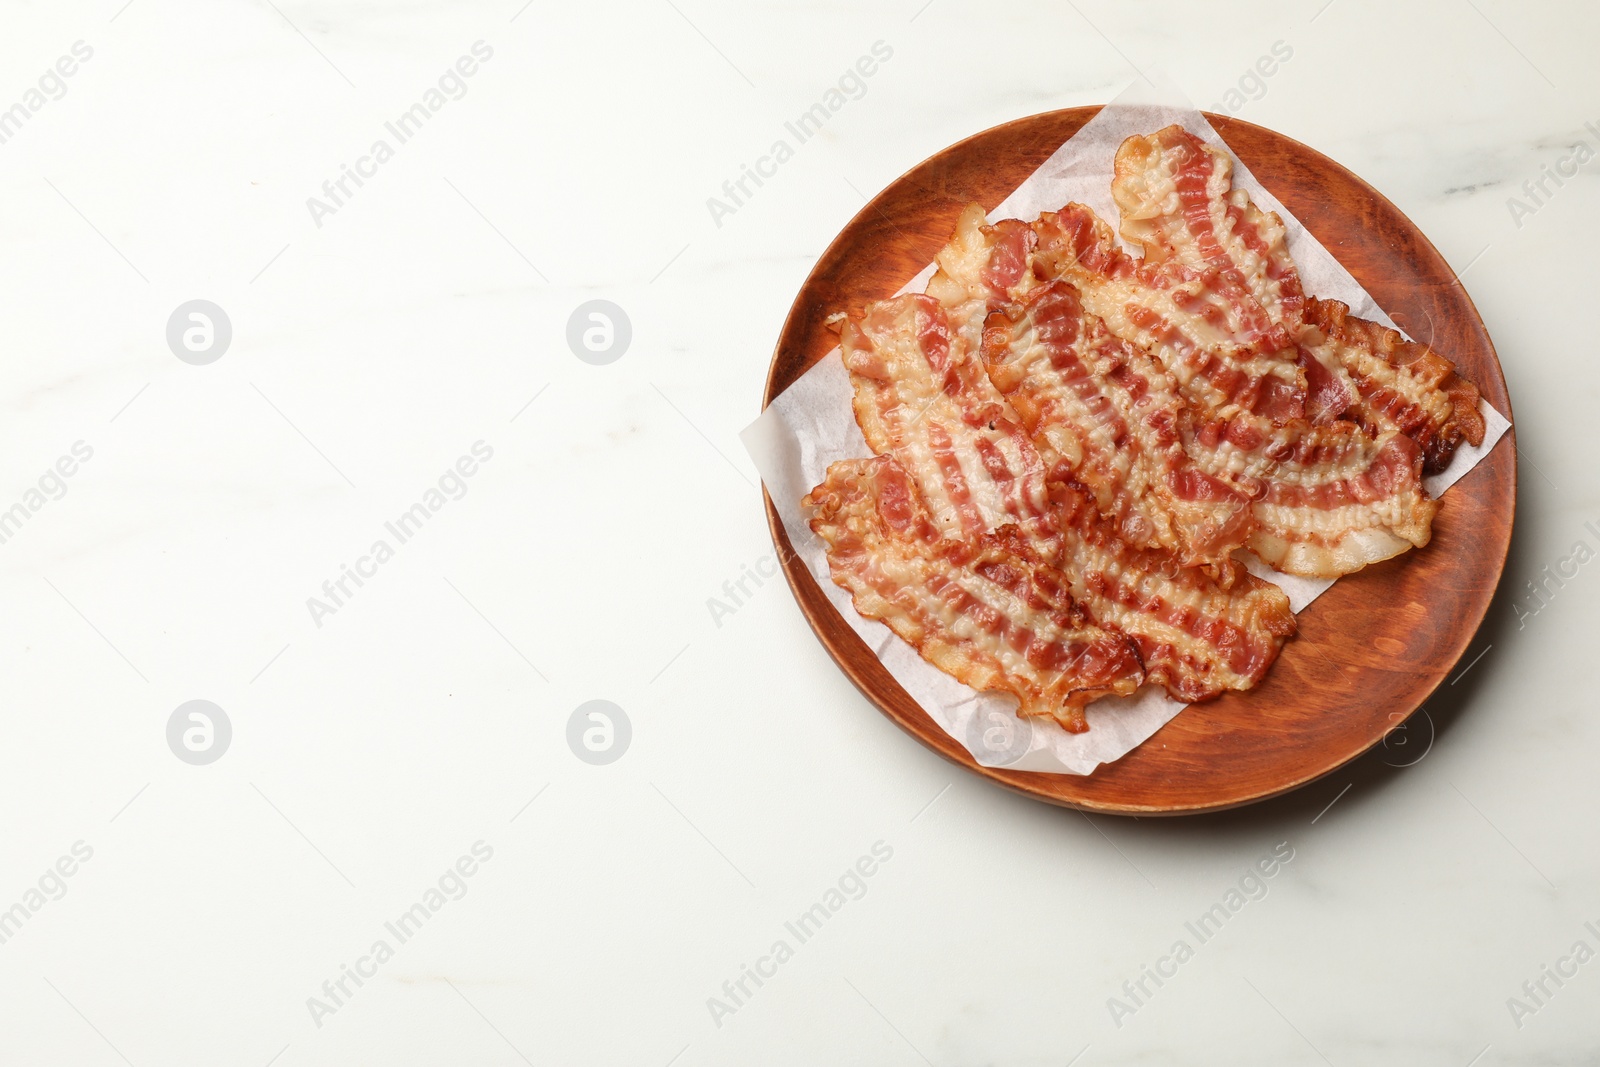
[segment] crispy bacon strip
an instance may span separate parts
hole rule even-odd
[[[1410,438],[1422,451],[1424,473],[1443,471],[1463,440],[1479,446],[1486,432],[1477,388],[1457,373],[1454,364],[1424,344],[1406,341],[1398,332],[1350,315],[1348,307],[1339,301],[1313,299],[1306,304],[1305,323],[1299,338],[1300,363],[1306,374],[1310,390],[1308,415],[1318,424],[1340,419],[1352,420],[1374,435],[1396,430]]]
[[[1183,568],[1170,552],[1133,548],[1100,518],[1087,493],[1058,488],[1056,517],[1061,534],[1056,565],[1070,577],[1072,595],[1098,625],[1123,633],[1135,641],[1150,683],[1161,685],[1176,699],[1192,702],[1213,698],[1228,690],[1249,690],[1262,679],[1296,625],[1287,597],[1279,587],[1250,575],[1235,561],[1223,561],[1224,575],[1216,578],[1197,568]]]
[[[854,410],[865,439],[874,452],[892,456],[913,476],[939,530],[950,535],[977,535],[1009,522],[1036,525],[1048,510],[1044,464],[1028,435],[1016,423],[1014,412],[989,381],[978,352],[982,305],[979,301],[975,330],[952,330],[952,315],[929,295],[907,295],[870,305],[860,318],[847,323],[840,334],[843,359],[855,387]]]
[[[1305,298],[1297,270],[1287,248],[1285,228],[1279,215],[1257,209],[1243,189],[1232,189],[1232,162],[1227,154],[1210,146],[1180,126],[1172,125],[1149,135],[1128,137],[1118,149],[1111,191],[1120,213],[1122,237],[1142,248],[1146,264],[1174,261],[1195,272],[1215,272],[1214,286],[1258,326],[1257,312],[1285,330],[1285,341],[1298,329]]]
[[[1314,426],[1300,420],[1279,428],[1252,416],[1237,416],[1227,421],[1186,419],[1180,429],[1186,450],[1201,469],[1252,497],[1256,527],[1247,545],[1272,568],[1300,576],[1334,578],[1428,543],[1437,503],[1424,495],[1421,483],[1422,454],[1415,442],[1394,430],[1373,438],[1351,423]]]
[[[1017,298],[1034,284],[1030,261],[1035,242],[1033,228],[1018,219],[1004,220],[991,226],[981,205],[969,204],[960,215],[950,240],[936,258],[938,269],[926,288],[926,292],[948,308],[953,309],[973,300],[989,303]]]
[[[991,381],[1013,406],[1041,454],[1054,457],[1047,477],[1080,485],[1089,491],[1101,516],[1110,521],[1127,541],[1141,548],[1167,548],[1189,563],[1218,563],[1245,542],[1254,524],[1249,497],[1202,471],[1185,454],[1177,429],[1184,406],[1172,380],[1148,353],[1115,337],[1098,318],[1085,310],[1075,287],[1054,281],[1033,290],[1025,299],[989,314],[984,332],[983,358]]]
[[[1186,401],[1221,418],[1242,411],[1265,416],[1280,424],[1303,415],[1306,389],[1304,373],[1293,360],[1292,341],[1283,326],[1272,322],[1261,307],[1215,268],[1193,269],[1174,257],[1160,263],[1139,263],[1121,249],[1109,227],[1083,204],[1069,204],[1059,213],[1043,213],[1033,226],[1037,238],[1032,269],[1041,280],[1065,280],[1079,289],[1086,309],[1101,319],[1116,336],[1151,352],[1175,380]]]
[[[1053,718],[1074,733],[1088,729],[1082,707],[1100,695],[1132,693],[1145,677],[1133,641],[1089,624],[1068,593],[1066,578],[1035,553],[1014,526],[964,539],[943,538],[921,504],[911,479],[891,458],[879,457],[835,463],[803,502],[817,510],[809,525],[825,541],[833,580],[850,593],[859,614],[882,621],[939,669],[975,689],[1007,692],[1017,697],[1021,715]]]

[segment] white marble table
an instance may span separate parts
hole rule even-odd
[[[1596,844],[1595,567],[1572,562],[1541,608],[1525,584],[1600,541],[1593,346],[1570,313],[1594,304],[1595,167],[1570,148],[1600,149],[1594,10],[1578,3],[1236,4],[1203,19],[1185,5],[1020,5],[1007,14],[955,0],[757,6],[706,0],[554,5],[102,0],[9,8],[0,40],[0,314],[6,327],[0,425],[0,737],[0,1062],[22,1064],[979,1064],[1526,1064],[1590,1062],[1600,1035],[1600,848]],[[1223,816],[1173,821],[1089,819],[1007,795],[940,762],[879,716],[834,668],[774,573],[753,470],[735,435],[755,414],[773,340],[797,285],[862,199],[949,142],[1022,114],[1111,98],[1135,66],[1333,155],[1393,198],[1457,266],[1499,345],[1518,421],[1523,482],[1512,562],[1469,671],[1428,706],[1434,731],[1281,801]],[[624,309],[630,337],[581,318],[574,311],[596,299]],[[193,299],[220,307],[232,329],[180,316],[169,348],[167,320]]]

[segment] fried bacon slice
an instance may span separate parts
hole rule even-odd
[[[1101,519],[1087,492],[1057,488],[1055,516],[1060,534],[1055,565],[1069,577],[1072,595],[1096,624],[1129,636],[1137,645],[1149,683],[1160,685],[1173,697],[1188,703],[1208,699],[1230,690],[1248,690],[1259,682],[1297,627],[1286,594],[1276,586],[1253,576],[1232,560],[1223,561],[1224,574],[1217,578],[1200,569],[1182,567],[1173,553],[1132,547]]]
[[[1257,209],[1243,189],[1232,189],[1232,162],[1227,154],[1212,147],[1177,124],[1151,134],[1126,138],[1116,154],[1111,192],[1119,210],[1121,236],[1143,250],[1145,264],[1173,262],[1213,278],[1214,290],[1239,306],[1240,313],[1259,326],[1258,313],[1292,337],[1300,323],[1305,298],[1298,271],[1288,251],[1285,228],[1279,215]]]
[[[1294,575],[1332,579],[1428,543],[1437,503],[1425,496],[1421,483],[1422,452],[1410,438],[1393,430],[1374,438],[1349,422],[1314,426],[1301,419],[1279,428],[1262,419],[1242,415],[1226,421],[1185,419],[1179,430],[1186,451],[1202,470],[1251,497],[1256,524],[1247,546],[1272,568]]]
[[[1173,256],[1162,262],[1141,262],[1126,254],[1107,225],[1085,205],[1073,203],[1058,212],[1043,213],[1033,225],[1037,242],[1031,263],[1038,279],[1068,281],[1080,291],[1085,308],[1103,321],[1113,334],[1152,353],[1176,382],[1186,401],[1211,415],[1224,418],[1236,412],[1251,412],[1281,424],[1304,415],[1306,377],[1294,360],[1292,337],[1218,267],[1192,268]]]
[[[803,501],[816,510],[810,526],[825,541],[833,580],[849,592],[859,614],[882,621],[937,668],[975,689],[1007,692],[1018,698],[1020,715],[1052,718],[1073,733],[1088,729],[1082,708],[1100,695],[1132,693],[1145,677],[1132,640],[1089,623],[1068,592],[1066,578],[1040,558],[1013,525],[963,539],[943,537],[922,505],[911,479],[891,458],[881,457],[833,463],[825,479]]]
[[[1085,311],[1077,290],[1065,282],[1049,282],[987,316],[982,355],[990,380],[1011,404],[1042,455],[1050,457],[1047,478],[1083,486],[1100,512],[1131,545],[1172,550],[1186,563],[1216,564],[1244,543],[1254,524],[1250,498],[1198,468],[1187,455],[1177,432],[1184,406],[1173,381],[1149,354],[1115,337],[1097,317]]]
[[[1008,522],[1036,525],[1048,509],[1043,462],[1027,433],[1016,424],[1015,414],[988,379],[979,354],[982,302],[972,330],[952,329],[952,315],[936,300],[924,294],[911,294],[869,305],[863,315],[846,323],[841,332],[842,355],[854,387],[853,409],[866,441],[876,454],[893,456],[914,479],[938,529],[947,535],[984,534]]]
[[[938,269],[926,288],[927,293],[949,309],[957,309],[971,300],[987,304],[1019,297],[1034,284],[1030,261],[1036,239],[1032,227],[1018,219],[1004,220],[991,226],[981,205],[971,203],[962,211],[949,241],[936,258]]]
[[[1406,341],[1398,332],[1350,315],[1348,307],[1339,301],[1311,299],[1305,307],[1305,324],[1298,339],[1301,366],[1306,372],[1309,387],[1308,416],[1319,424],[1341,419],[1353,421],[1374,435],[1396,430],[1410,438],[1422,450],[1424,474],[1443,471],[1463,440],[1475,446],[1481,444],[1486,431],[1477,388],[1458,374],[1453,364],[1424,344]]]

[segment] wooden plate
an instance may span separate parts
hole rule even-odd
[[[1366,751],[1420,707],[1462,655],[1485,615],[1505,564],[1512,530],[1516,479],[1514,437],[1502,442],[1446,495],[1429,546],[1342,579],[1298,616],[1300,629],[1258,689],[1189,707],[1126,757],[1086,777],[984,768],[912,700],[838,614],[794,552],[769,498],[765,506],[788,583],[821,642],[860,690],[888,717],[939,755],[1007,788],[1059,805],[1104,812],[1144,814],[1214,811],[1278,795],[1317,779]],[[993,209],[1100,108],[1084,106],[1008,122],[950,147],[908,172],[868,204],[831,244],[805,282],[784,325],[769,372],[763,407],[837,345],[824,318],[892,295],[931,260],[947,239],[962,208],[972,201]],[[1231,149],[1408,332],[1449,356],[1495,408],[1510,419],[1511,408],[1495,350],[1473,303],[1443,258],[1412,222],[1376,190],[1337,163],[1292,139],[1246,122],[1207,115]]]

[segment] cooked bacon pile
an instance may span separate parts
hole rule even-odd
[[[1296,624],[1281,589],[1251,575],[1233,554],[1243,548],[1288,574],[1332,578],[1426,544],[1437,504],[1423,493],[1421,476],[1444,468],[1461,442],[1482,443],[1478,391],[1443,357],[1330,301],[1305,296],[1279,220],[1232,187],[1230,160],[1178,126],[1126,140],[1117,153],[1112,191],[1131,256],[1092,210],[1075,203],[1028,224],[1012,219],[988,226],[981,206],[966,208],[925,292],[873,303],[842,325],[841,348],[853,384],[855,417],[877,458],[835,464],[807,498],[833,574],[863,616],[883,621],[931,662],[970,687],[1013,693],[1023,715],[1054,718],[1072,732],[1086,730],[1085,704],[1150,683],[1189,703],[1258,684]]]

